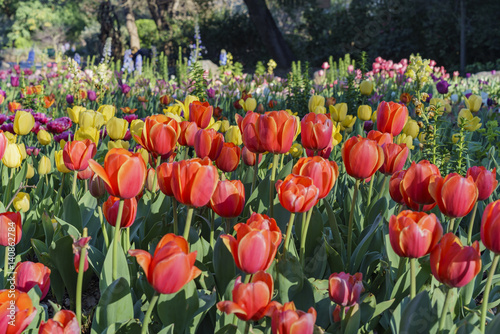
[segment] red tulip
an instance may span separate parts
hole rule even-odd
[[[280,180],[276,183],[276,188],[281,205],[287,210],[293,213],[301,212],[305,212],[311,209],[317,202],[319,194],[319,189],[314,184],[312,178],[293,174],[291,174],[286,177],[284,181]]]
[[[342,151],[342,158],[348,174],[357,179],[365,179],[370,177],[381,167],[384,162],[384,156],[382,148],[374,141],[358,136],[356,137],[352,137],[343,144]]]
[[[210,200],[210,206],[214,211],[217,214],[222,217],[227,218],[238,217],[242,213],[245,202],[245,190],[243,184],[240,180],[219,180],[215,190]]]
[[[224,141],[221,152],[219,156],[215,162],[218,168],[224,172],[231,172],[237,169],[241,158],[241,148],[232,143],[225,143]]]
[[[242,150],[242,158],[244,163],[248,166],[254,166],[256,161],[256,154],[252,152],[245,146],[244,146]],[[262,154],[257,153],[259,157],[258,163],[260,164],[260,163],[262,159]]]
[[[473,209],[478,197],[478,192],[477,187],[472,177],[465,178],[455,172],[446,176],[444,179],[440,176],[433,177],[429,185],[429,192],[436,202],[441,212],[445,215],[453,218],[466,216]]]
[[[141,137],[135,135],[135,138],[138,143],[155,156],[166,156],[172,153],[175,147],[181,132],[181,128],[177,121],[164,115],[153,115],[146,118],[141,136]]]
[[[339,305],[346,306],[351,306],[359,302],[360,296],[364,289],[362,281],[362,273],[357,273],[353,275],[352,275],[343,272],[339,273],[333,273],[329,278],[329,293],[330,299],[334,302]]]
[[[104,181],[96,174],[94,173],[89,182],[89,191],[93,197],[98,198],[104,196],[106,190]]]
[[[8,110],[12,113],[13,113],[17,110],[22,108],[20,107],[22,107],[20,103],[13,101],[8,103]]]
[[[8,140],[4,134],[2,130],[0,130],[0,160],[2,159],[8,144],[9,143]]]
[[[282,239],[282,235],[275,221],[267,216],[254,213],[248,220],[246,224],[242,223],[237,224],[234,228],[236,232],[236,239],[230,235],[222,235],[221,237],[233,256],[236,266],[245,273],[252,274],[262,270],[267,270],[271,264],[275,256]]]
[[[77,178],[80,180],[87,180],[91,178],[94,174],[94,173],[90,167],[87,167],[86,169],[77,173]]]
[[[37,311],[27,293],[21,291],[17,289],[12,290],[8,289],[0,290],[0,333],[11,334],[21,334],[31,323],[36,315]]]
[[[256,125],[259,118],[260,114],[250,111],[249,111],[244,118],[237,117],[238,125],[242,134],[242,139],[244,146],[251,152],[257,154],[267,152],[263,145],[259,137],[256,129]]]
[[[433,213],[429,214],[407,210],[400,213],[396,216],[392,215],[389,222],[389,236],[392,247],[396,254],[402,257],[415,258],[419,258],[429,254],[442,237],[443,233],[443,229],[440,222]]]
[[[35,263],[28,261],[24,262],[20,262],[16,267],[14,275],[15,279],[15,285],[17,289],[23,292],[29,292],[37,284],[42,293],[41,299],[45,298],[49,290],[50,286],[50,276],[51,270],[47,267],[41,263]]]
[[[382,101],[379,105],[377,109],[377,129],[382,132],[390,133],[394,136],[399,135],[407,121],[408,117],[408,109],[404,105],[393,102],[388,102]]]
[[[39,329],[38,334],[77,334],[81,333],[80,328],[78,321],[74,312],[67,310],[61,310],[56,313],[52,319],[50,319],[46,322],[42,320],[41,325]]]
[[[334,186],[339,174],[338,167],[334,161],[329,161],[319,156],[314,156],[316,157],[300,158],[294,166],[292,170],[293,174],[309,177],[313,180],[313,183],[319,190],[318,200],[326,197]]]
[[[202,159],[208,156],[214,162],[219,156],[221,152],[224,142],[224,138],[222,134],[217,132],[213,129],[201,129],[196,132],[194,144],[195,151],[197,156]]]
[[[327,147],[323,149],[318,151],[314,151],[309,149],[306,149],[306,153],[307,157],[319,156],[324,158],[325,159],[329,159],[332,151],[333,149],[333,141],[331,140],[327,146]]]
[[[427,160],[423,160],[418,163],[413,162],[406,172],[400,185],[400,189],[404,199],[405,195],[413,202],[420,204],[432,204],[436,201],[429,192],[429,187],[432,177],[437,176],[441,176],[439,169],[428,161]]]
[[[313,307],[309,308],[307,313],[296,309],[294,301],[283,304],[285,305],[275,308],[275,309],[272,315],[272,322],[271,326],[273,334],[312,334],[314,331],[314,325],[316,320],[317,314]]]
[[[488,171],[485,167],[481,166],[474,166],[469,168],[467,172],[466,177],[472,176],[476,185],[478,189],[478,200],[485,200],[490,197],[493,192],[496,188],[499,182],[496,179],[496,167],[492,171]]]
[[[201,274],[201,270],[194,266],[196,259],[196,251],[189,253],[189,246],[186,240],[182,237],[170,233],[164,236],[157,245],[153,257],[149,252],[138,249],[129,250],[129,254],[137,258],[137,262],[141,266],[145,273],[147,280],[156,291],[163,294],[169,294],[177,292],[186,284]]]
[[[82,171],[88,168],[90,159],[93,158],[96,153],[96,147],[95,143],[88,139],[83,140],[85,141],[75,141],[67,142],[63,150],[63,160],[66,167],[67,168],[72,171]]]
[[[93,171],[102,178],[106,185],[106,189],[111,196],[117,197],[124,199],[135,197],[143,190],[147,172],[146,165],[140,153],[132,153],[127,150],[120,148],[112,148],[106,155],[104,163],[104,168],[95,161],[90,158],[89,163]]]
[[[178,141],[180,145],[185,146],[194,147],[194,144],[195,136],[199,128],[198,127],[195,122],[182,121],[180,124],[181,131],[179,136]]]
[[[82,249],[84,249],[88,244],[91,238],[92,237],[82,237],[73,243],[74,264],[75,270],[78,274],[79,270],[79,266],[81,255]],[[87,253],[85,254],[84,265],[84,272],[87,271],[89,266]]]
[[[307,149],[315,150],[316,151],[325,149],[332,140],[333,123],[331,118],[324,114],[320,114],[310,113],[305,115],[301,121],[301,130],[302,146]]]
[[[195,122],[199,128],[204,129],[208,127],[210,123],[213,113],[213,107],[207,102],[193,101],[189,106],[189,122]]]
[[[391,143],[386,143],[382,147],[384,154],[384,162],[379,171],[386,175],[391,175],[401,170],[406,162],[409,152],[408,146],[407,148],[405,144],[400,145]]]
[[[124,199],[124,203],[121,221],[120,228],[126,228],[131,226],[134,222],[136,217],[137,211],[137,200],[134,198],[128,198]],[[107,201],[103,203],[103,212],[107,222],[112,226],[115,226],[118,214],[119,204],[120,198],[110,196]]]
[[[0,214],[0,245],[5,246],[12,246],[17,245],[20,241],[22,237],[22,220],[20,212],[5,212]]]
[[[147,175],[145,184],[145,188],[149,191],[155,193],[159,190],[158,177],[156,176],[156,172],[154,168],[149,168],[147,171]],[[155,181],[155,177],[157,180],[156,185],[154,185]],[[155,189],[153,189],[153,186],[155,186]]]
[[[217,304],[217,308],[222,312],[229,314],[234,314],[240,319],[244,321],[258,321],[268,313],[270,309],[276,307],[277,302],[271,302],[272,297],[274,292],[272,276],[262,271],[260,271],[253,275],[250,283],[242,284],[241,281],[241,275],[236,279],[232,294],[233,301],[222,301]]]
[[[173,193],[171,184],[173,167],[173,163],[163,163],[157,167],[157,181],[160,189],[165,195],[169,196],[173,196]]]
[[[372,130],[368,132],[367,137],[368,139],[376,141],[378,145],[382,147],[384,144],[393,143],[393,137],[391,133],[376,131],[378,130]]]
[[[245,129],[247,125],[256,123],[260,115],[261,114],[252,111],[248,111],[244,117],[238,114],[235,114],[235,118],[241,133],[243,134]]]
[[[483,213],[481,225],[481,239],[486,248],[499,255],[500,251],[500,199],[487,205]]]
[[[430,257],[430,264],[432,273],[436,279],[450,287],[462,287],[466,285],[480,272],[481,266],[481,259],[479,245],[477,240],[470,246],[463,246],[459,238],[452,233],[448,233],[443,236],[440,243],[432,250]]]

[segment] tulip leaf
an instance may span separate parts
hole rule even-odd
[[[161,330],[161,331],[157,333],[159,334],[174,334],[174,330],[175,324],[171,324]]]
[[[103,265],[105,260],[105,256],[96,248],[91,245],[89,245],[88,249],[87,247],[88,257],[89,263],[92,268],[97,276],[99,276],[102,270]]]
[[[211,293],[207,290],[198,290],[199,307],[194,314],[189,326],[189,333],[196,333],[206,315],[209,311],[215,304],[217,299],[216,293]]]
[[[324,200],[325,206],[328,216],[329,223],[334,242],[333,246],[336,250],[340,250],[340,254],[343,255],[345,247],[341,235],[337,222],[337,219],[333,210],[330,204],[327,200]]]
[[[176,293],[170,294],[161,294],[158,299],[157,310],[158,315],[161,321],[164,325],[175,324],[174,329],[174,333],[178,334],[183,333],[188,326],[195,313],[199,307],[198,295],[194,281],[189,281],[181,290]]]
[[[289,174],[291,174],[294,164],[294,160],[292,159],[284,166],[282,168],[277,175],[276,181],[277,180],[282,180],[286,178]]]
[[[278,260],[276,268],[277,270],[277,284],[279,300],[282,304],[294,300],[295,296],[304,288],[304,275],[300,264],[297,258],[288,252]]]
[[[92,330],[98,333],[103,333],[105,329],[114,324],[128,321],[134,317],[132,297],[129,283],[124,277],[120,277],[111,283],[104,291],[101,296],[98,304],[96,308],[92,326]]]
[[[438,310],[437,304],[432,305],[431,302],[428,291],[424,291],[416,295],[414,299],[405,303],[401,303],[402,307],[401,308],[402,311],[400,320],[398,324],[398,329],[397,333],[436,333],[439,319],[439,315],[442,310]]]
[[[80,238],[81,235],[79,230],[74,226],[62,219],[58,217],[55,217],[56,221],[61,225],[60,227],[62,231],[64,231],[66,235],[69,235],[77,239]],[[54,237],[54,239],[58,239],[56,238]]]
[[[46,213],[43,213],[41,219],[45,237],[45,243],[48,247],[52,242],[52,241],[54,233],[54,227],[50,218]]]
[[[226,325],[214,333],[217,334],[235,334],[239,333],[238,328],[236,325],[230,324],[228,324]]]
[[[134,319],[123,323],[115,323],[106,328],[103,334],[132,334],[139,333],[141,330],[141,324],[138,320]]]
[[[94,198],[90,192],[86,192],[82,198],[80,199],[78,203],[81,214],[81,218],[82,226],[85,227],[89,224],[89,222],[94,215],[96,211],[96,207],[98,203],[96,198]],[[88,231],[93,233],[94,229],[89,229],[91,231]]]
[[[487,321],[488,323],[485,329],[486,334],[495,334],[500,333],[500,314],[498,314],[494,317],[492,321],[490,321],[489,316],[489,314],[487,314]]]
[[[99,288],[102,294],[106,290],[109,285],[113,282],[112,275],[112,269],[113,247],[113,242],[111,242],[110,246],[103,263],[99,281]],[[117,250],[117,277],[124,278],[130,286],[130,276],[128,264],[125,254],[122,247],[120,243],[118,243]]]
[[[65,236],[55,241],[53,241],[49,249],[49,253],[50,257],[59,273],[64,284],[63,285],[66,289],[69,295],[71,301],[75,301],[76,295],[76,290],[77,274],[74,267],[74,257],[72,248],[73,242],[73,238],[70,236]]]
[[[349,308],[349,311],[347,311],[346,318],[346,327],[344,333],[345,334],[357,334],[359,329],[361,317],[361,312],[358,304],[355,304]]]
[[[67,222],[76,228],[81,234],[83,231],[81,213],[80,208],[75,198],[71,193],[64,199],[63,206],[63,210],[61,219]]]
[[[361,263],[365,256],[372,240],[375,235],[375,233],[381,224],[382,217],[379,215],[375,220],[371,226],[367,233],[355,249],[350,260],[352,265],[350,268],[350,272],[357,272]]]
[[[266,177],[257,184],[256,188],[250,196],[246,202],[244,212],[241,216],[250,216],[250,208],[252,208],[253,212],[258,212],[258,213],[266,211],[269,203],[269,185],[270,187],[269,175]]]
[[[327,259],[330,269],[332,273],[336,272],[340,272],[344,271],[344,267],[343,260],[341,256],[332,246],[328,244],[327,240],[325,238],[324,242],[327,255]]]
[[[222,238],[219,237],[216,241],[214,248],[213,255],[213,262],[215,273],[215,278],[217,289],[219,296],[223,295],[229,283],[236,275],[236,268],[232,254],[224,243]]]

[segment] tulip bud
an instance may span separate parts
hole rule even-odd
[[[29,210],[30,206],[30,198],[29,194],[23,192],[19,192],[16,196],[13,201],[13,205],[16,211],[26,212]]]
[[[15,287],[21,291],[25,292],[29,292],[33,287],[38,286],[42,293],[41,299],[45,298],[50,288],[50,276],[51,270],[47,267],[41,263],[35,263],[28,261],[24,262],[20,262],[17,266],[14,273],[15,281]]]
[[[299,158],[301,157],[303,153],[303,149],[302,145],[298,143],[294,143],[290,149],[288,153],[292,155],[293,158]]]
[[[77,125],[79,122],[79,117],[81,112],[86,110],[87,109],[81,106],[75,106],[72,108],[67,108],[67,112],[72,122],[76,123]]]
[[[82,140],[88,139],[97,144],[99,143],[99,136],[100,138],[99,130],[93,127],[87,127],[85,128],[80,128],[76,131],[75,136],[75,140],[80,141],[84,141]]]
[[[417,138],[417,137],[419,133],[419,127],[417,121],[413,120],[414,119],[409,118],[406,124],[403,129],[403,133],[407,135],[407,136],[411,136],[413,138]]]
[[[89,184],[89,190],[92,196],[96,198],[100,198],[100,197],[104,196],[105,192],[106,192],[105,188],[105,184],[103,180],[96,174],[94,174],[91,178]]]
[[[33,116],[30,112],[27,112],[22,110],[18,110],[16,113],[14,121],[14,130],[16,134],[21,135],[25,135],[29,133],[35,124],[35,120]]]
[[[323,96],[317,95],[312,95],[309,100],[308,107],[310,113],[315,113],[316,108],[319,107],[324,107],[325,103],[325,99]]]
[[[159,189],[159,185],[157,181],[156,183],[156,187],[153,191],[153,187],[155,176],[156,176],[155,169],[153,168],[149,168],[147,173],[146,184],[146,188],[148,191],[156,193]]]
[[[374,84],[372,81],[364,80],[360,83],[360,84],[359,88],[362,95],[368,96],[372,94],[374,86]]]
[[[37,134],[37,138],[39,143],[42,145],[47,145],[51,143],[52,139],[50,133],[43,129],[41,129]]]
[[[482,104],[482,100],[481,96],[475,95],[471,95],[466,101],[466,106],[468,103],[468,110],[469,108],[471,112],[476,112],[480,109]]]
[[[340,103],[333,106],[332,104],[329,108],[332,120],[338,122],[343,122],[345,119],[347,115],[348,107],[346,103]]]
[[[230,126],[227,130],[225,134],[225,142],[229,142],[232,143],[237,146],[242,145],[242,136],[239,127],[235,126]]]
[[[346,306],[351,306],[359,302],[360,296],[364,289],[362,281],[362,273],[357,273],[352,275],[342,272],[340,273],[334,273],[330,275],[329,280],[329,293],[330,299],[334,302],[339,305]]]
[[[116,110],[116,109],[114,106],[110,105],[102,105],[98,108],[97,112],[101,113],[103,115],[105,123],[106,122],[107,122],[112,118],[114,117]]]
[[[70,170],[65,166],[63,156],[63,151],[61,150],[55,152],[55,157],[54,157],[56,165],[57,170],[62,173],[68,173],[72,171]]]
[[[359,119],[363,121],[367,121],[370,120],[372,113],[372,109],[370,106],[366,105],[360,105],[358,108],[357,115]]]
[[[32,165],[28,163],[27,166],[27,170],[26,179],[31,179],[34,175],[34,170],[33,165]]]
[[[72,248],[73,248],[74,260],[74,264],[75,270],[78,274],[79,272],[79,267],[82,250],[83,250],[88,247],[88,244],[91,238],[91,237],[82,237],[73,243]],[[85,252],[84,265],[83,272],[87,271],[89,266],[87,252]],[[87,234],[85,232],[84,236]]]
[[[116,140],[123,139],[127,131],[128,127],[128,122],[124,119],[113,117],[107,122],[106,127],[107,133],[112,140]]]
[[[50,159],[46,156],[42,156],[38,165],[38,174],[41,175],[49,174],[52,170],[52,167]]]
[[[114,148],[122,148],[128,150],[130,146],[130,143],[127,141],[122,140],[118,140],[114,141],[110,140],[108,143],[108,150],[110,150]]]

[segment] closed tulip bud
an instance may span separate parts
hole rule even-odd
[[[13,205],[16,211],[21,212],[26,212],[29,210],[30,206],[30,198],[29,194],[23,192],[19,192],[13,200]]]
[[[17,144],[17,145],[19,149],[19,151],[21,155],[21,159],[24,160],[26,159],[27,155],[27,153],[26,148],[24,143],[19,143],[21,144]]]
[[[396,143],[399,145],[405,144],[410,150],[414,149],[413,141],[413,137],[403,133],[396,137]]]
[[[45,130],[41,129],[37,134],[37,138],[39,143],[42,145],[48,145],[51,143],[52,139],[50,133]]]
[[[331,140],[333,128],[333,124],[330,118],[324,114],[318,114],[310,113],[305,115],[301,122],[301,130],[302,146],[307,149],[316,150],[321,150],[327,147]]]
[[[304,212],[308,211],[316,204],[319,194],[319,189],[314,184],[312,178],[293,174],[291,174],[286,177],[284,181],[280,180],[276,183],[276,189],[281,205],[287,210],[293,213]]]
[[[90,179],[89,186],[89,190],[92,196],[96,198],[100,198],[100,197],[104,196],[105,192],[106,192],[105,188],[105,184],[103,180],[96,174],[94,174]]]
[[[272,330],[272,334],[313,334],[314,330],[314,325],[316,321],[317,314],[314,308],[310,307],[307,313],[296,309],[294,302],[286,302],[283,306],[276,307],[272,315],[272,321],[271,326]]]
[[[441,212],[445,215],[454,218],[466,216],[473,209],[478,197],[478,190],[471,175],[466,178],[456,173],[452,173],[443,178],[440,176],[436,176],[432,177],[428,188],[430,194],[436,202]]]
[[[75,106],[72,108],[67,108],[67,111],[68,115],[73,123],[79,124],[79,117],[81,112],[86,110],[86,108],[81,106]]]
[[[112,140],[118,140],[123,139],[127,131],[129,123],[124,119],[113,117],[106,124],[106,129],[107,133]]]
[[[41,175],[49,174],[52,170],[52,165],[50,159],[46,156],[42,156],[39,162],[38,167],[38,174]]]
[[[301,145],[298,143],[294,143],[290,149],[288,153],[292,155],[293,158],[298,158],[302,157],[304,151],[302,145]]]
[[[377,142],[378,145],[382,147],[384,144],[393,143],[393,138],[392,134],[388,133],[383,133],[379,131],[375,130],[371,130],[367,135],[367,138],[376,142]]]
[[[51,270],[47,267],[41,263],[35,263],[28,261],[24,262],[20,262],[16,267],[14,276],[15,278],[15,285],[17,289],[23,292],[29,292],[34,286],[38,286],[42,293],[41,299],[45,298],[49,290],[50,286],[50,276]]]
[[[329,110],[331,115],[332,120],[336,122],[342,122],[346,119],[348,108],[347,104],[345,103],[340,103],[338,104],[329,106]]]
[[[34,175],[35,171],[34,170],[33,165],[32,165],[28,163],[27,166],[27,170],[26,179],[31,179]]]
[[[30,112],[27,112],[22,110],[18,110],[16,113],[14,121],[14,130],[16,134],[20,135],[24,135],[29,134],[35,124],[35,120],[33,116]]]
[[[96,112],[92,110],[85,110],[80,113],[79,118],[79,123],[80,127],[84,128],[89,127],[93,127],[99,129],[105,124],[104,117],[101,113]]]
[[[189,122],[195,122],[199,128],[204,129],[208,127],[213,114],[213,107],[207,102],[193,101],[189,106]]]
[[[458,125],[466,130],[470,132],[473,132],[477,130],[481,127],[482,123],[480,123],[481,119],[478,117],[474,117],[469,109],[461,109],[461,110],[458,115]]]
[[[202,159],[208,157],[213,161],[217,159],[221,153],[224,142],[224,138],[222,134],[217,132],[213,129],[199,129],[196,134],[194,144],[195,151],[197,156]]]
[[[73,248],[74,260],[74,267],[76,272],[79,273],[79,266],[82,250],[87,248],[91,237],[82,237],[73,243],[72,248]],[[85,255],[83,272],[87,271],[89,266],[87,252]]]
[[[149,252],[139,249],[129,250],[129,254],[137,258],[137,262],[141,266],[145,273],[147,280],[156,291],[163,294],[171,294],[178,291],[185,285],[201,274],[201,270],[194,266],[196,259],[196,251],[189,253],[189,246],[186,240],[182,237],[170,233],[164,236],[157,245],[153,257]]]
[[[242,213],[245,202],[245,190],[243,184],[240,180],[219,180],[214,192],[210,200],[210,206],[218,216],[228,218],[238,217]]]
[[[157,155],[164,156],[172,153],[176,145],[181,132],[181,128],[178,122],[173,119],[169,118],[164,115],[155,115],[147,117],[140,138],[137,135],[135,138],[137,142],[156,157]]]
[[[122,140],[118,140],[114,141],[110,140],[108,143],[108,150],[110,150],[114,148],[122,148],[128,150],[130,146],[130,143],[127,141]]]
[[[169,196],[173,196],[173,193],[171,183],[172,178],[173,164],[171,163],[162,163],[157,169],[157,179],[158,185],[160,189],[165,195]]]
[[[218,168],[224,172],[231,172],[237,169],[238,166],[241,159],[241,148],[237,146],[232,143],[223,143],[223,147],[219,156],[215,162]]]
[[[199,129],[195,122],[191,122],[185,121],[180,123],[180,129],[181,127],[180,135],[178,139],[179,144],[183,146],[194,147],[194,143],[195,137],[196,134]]]
[[[225,133],[225,142],[229,142],[234,144],[235,145],[239,146],[243,144],[241,132],[238,126],[230,126]]]
[[[2,329],[5,334],[21,334],[32,322],[37,314],[37,309],[34,307],[30,297],[27,293],[22,292],[16,288],[17,289],[8,289],[0,290],[0,318],[4,321]],[[8,322],[11,316],[15,319],[9,324]]]
[[[347,115],[341,123],[340,122],[341,128],[342,130],[346,130],[348,132],[352,131],[352,127],[353,127],[355,123],[357,118],[351,115]]]
[[[395,172],[391,177],[389,181],[389,192],[391,197],[395,202],[399,204],[403,204],[405,203],[402,195],[400,189],[400,184],[406,172],[405,170],[400,170],[402,171]]]
[[[310,113],[315,113],[315,111],[317,108],[318,107],[323,107],[324,109],[325,103],[325,99],[323,96],[317,95],[312,95],[309,100],[308,107]]]
[[[245,145],[242,150],[242,158],[244,163],[248,166],[254,166],[256,161],[256,157],[257,155],[249,150],[248,149]],[[258,154],[259,158],[258,162],[260,165],[260,163],[262,159],[262,154]]]
[[[242,103],[240,99],[240,104],[246,113],[248,111],[253,111],[255,110],[257,106],[257,102],[255,98],[248,98]]]
[[[106,122],[107,123],[110,119],[114,117],[116,112],[116,108],[112,105],[102,105],[98,108],[97,112],[101,113],[102,114],[104,118],[104,122]]]
[[[64,162],[63,155],[63,150],[58,150],[60,151],[56,151],[55,154],[54,158],[57,170],[62,173],[68,173],[72,171],[66,167]]]
[[[318,156],[313,157],[301,158],[294,166],[292,170],[293,174],[309,177],[313,180],[313,184],[318,188],[319,192],[318,199],[324,198],[327,196],[334,186],[339,174],[338,166],[334,161],[330,161]]]
[[[412,119],[408,119],[407,123],[406,124],[403,129],[403,133],[407,135],[407,136],[411,136],[413,138],[417,138],[417,137],[419,133],[419,127],[417,121],[416,121]]]
[[[133,138],[135,138],[135,136],[141,136],[144,126],[144,122],[140,119],[135,119],[137,120],[132,120],[132,122],[130,124],[130,132]]]
[[[87,139],[92,141],[93,142],[97,145],[99,143],[99,139],[100,135],[99,130],[93,127],[88,127],[84,128],[80,128],[76,131],[75,136],[75,140],[78,141],[83,141]]]
[[[96,145],[90,139],[86,139],[82,141],[74,141],[66,143],[63,150],[63,156],[64,164],[68,170],[73,170],[82,171],[88,168],[89,164],[89,160],[96,154]],[[61,171],[60,167],[57,169]]]
[[[220,121],[220,125],[221,123],[219,130],[222,133],[226,133],[230,126],[229,122],[226,118],[225,120]]]
[[[3,164],[7,167],[10,168],[16,168],[21,166],[23,158],[22,159],[22,154],[20,146],[16,144],[8,144],[5,150],[4,155],[2,159]]]
[[[478,189],[478,200],[485,200],[490,197],[493,192],[496,188],[499,182],[496,179],[496,167],[492,171],[488,171],[485,167],[481,166],[473,166],[468,169],[466,176],[467,177],[471,176],[473,179]]]
[[[146,184],[146,188],[148,191],[156,193],[159,189],[159,186],[157,181],[156,183],[156,187],[157,188],[153,189],[154,180],[156,175],[155,170],[154,168],[149,168],[147,173]]]
[[[364,80],[360,83],[359,89],[360,87],[360,93],[363,95],[368,96],[372,94],[374,86],[374,84],[372,81]]]
[[[390,133],[394,136],[399,135],[403,129],[407,121],[408,117],[408,109],[403,105],[398,103],[392,102],[388,102],[382,101],[379,105],[377,109],[377,129],[382,132],[386,132]]]
[[[366,105],[360,105],[358,108],[357,115],[360,120],[365,121],[369,121],[371,118],[372,113],[372,109],[370,106]]]
[[[330,275],[329,280],[329,295],[331,300],[335,303],[342,306],[351,306],[355,304],[359,303],[360,296],[364,289],[362,281],[362,273],[358,273],[351,275],[347,273],[342,272],[340,273],[334,273]]]
[[[343,144],[342,151],[342,158],[348,174],[354,178],[362,180],[370,177],[381,167],[384,162],[384,154],[382,149],[375,141],[358,136],[356,137],[352,137]]]
[[[500,214],[500,199],[487,205],[483,213],[481,224],[481,239],[486,248],[490,250],[496,254],[500,254]]]
[[[0,214],[0,245],[7,247],[17,245],[20,241],[22,237],[22,220],[20,212],[5,212]]]
[[[482,104],[482,100],[481,96],[477,95],[472,95],[467,99],[466,100],[465,99],[467,108],[470,109],[471,112],[476,112],[480,109]]]
[[[407,148],[405,144],[398,145],[398,144],[389,143],[382,146],[384,154],[384,162],[379,171],[386,175],[391,175],[398,171],[402,170],[406,162],[409,152],[408,146]]]
[[[39,334],[45,334],[49,333],[56,334],[76,334],[81,332],[80,327],[78,321],[74,312],[67,310],[61,310],[56,313],[52,319],[50,319],[46,322],[42,320],[39,330]]]
[[[477,240],[470,246],[463,246],[459,238],[452,233],[446,233],[443,237],[438,245],[432,251],[430,255],[430,265],[433,276],[440,282],[450,287],[462,287],[468,284],[481,270],[481,258],[479,244]]]
[[[134,223],[137,213],[137,201],[134,197],[130,198],[124,199],[124,203],[121,221],[120,228],[125,228],[129,227]],[[115,226],[117,221],[118,213],[120,198],[110,196],[103,204],[103,212],[106,220],[110,225]]]
[[[413,162],[406,172],[401,183],[400,187],[403,198],[407,196],[414,202],[418,204],[433,204],[435,200],[429,191],[429,186],[434,176],[441,176],[439,169],[428,161],[427,160],[423,160],[418,163]]]
[[[437,217],[433,213],[429,214],[407,210],[396,215],[392,215],[389,221],[389,235],[391,244],[393,249],[398,256],[412,258],[419,258],[429,254],[442,237],[443,233],[443,229]]]

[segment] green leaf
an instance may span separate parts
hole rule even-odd
[[[212,293],[207,290],[198,290],[198,296],[199,306],[194,314],[189,326],[189,333],[195,333],[199,327],[202,322],[204,318],[211,308],[215,305],[217,298],[216,292]]]
[[[290,254],[290,252],[286,252],[286,256],[279,259],[276,266],[277,272],[277,284],[279,300],[282,304],[293,300],[295,296],[303,289],[304,285],[304,278],[302,268],[297,258]]]
[[[161,294],[158,300],[157,309],[158,316],[164,325],[175,324],[174,333],[178,334],[183,333],[188,326],[190,321],[199,307],[198,295],[194,281],[192,281],[187,284],[179,291],[177,293],[169,294]]]
[[[89,263],[92,268],[97,276],[99,276],[102,270],[103,264],[104,266],[105,256],[99,250],[91,245],[87,248],[88,253],[88,257]]]
[[[170,325],[164,328],[159,332],[157,333],[160,334],[174,334],[174,324],[170,324]]]
[[[112,248],[113,243],[111,243],[110,248],[107,253],[103,264],[99,282],[99,288],[101,293],[104,292],[107,288],[113,282],[112,275],[112,268],[113,246]],[[122,247],[118,242],[117,251],[117,277],[124,278],[127,282],[130,286],[130,275],[127,260]]]
[[[365,256],[367,252],[370,245],[371,241],[375,235],[375,233],[381,224],[382,218],[380,214],[375,220],[370,228],[368,232],[358,245],[354,251],[351,257],[351,263],[353,264],[350,268],[350,272],[357,272],[361,263]]]
[[[69,236],[64,236],[51,244],[49,251],[50,258],[54,264],[55,267],[59,273],[69,295],[71,301],[76,301],[76,290],[77,274],[74,267],[74,263],[73,259],[74,257],[72,247],[73,243],[73,239]]]
[[[344,333],[345,334],[357,334],[360,324],[361,317],[361,313],[359,308],[359,304],[353,304],[355,305],[351,306],[346,316],[346,327]]]
[[[93,197],[91,193],[90,192],[86,192],[82,198],[80,199],[78,203],[81,214],[81,218],[82,226],[86,227],[92,217],[93,217],[96,210],[97,203],[97,199]]]
[[[73,226],[81,233],[83,232],[82,221],[81,217],[80,208],[76,200],[72,194],[69,194],[65,199],[63,203],[63,210],[61,219],[66,222]]]
[[[56,221],[61,225],[61,230],[65,232],[66,235],[69,235],[75,238],[75,239],[79,239],[81,236],[80,231],[74,226],[65,221],[58,217],[55,217]]]
[[[227,286],[232,279],[236,276],[236,268],[233,257],[231,253],[226,246],[220,236],[216,241],[214,248],[213,255],[213,264],[214,266],[216,283],[217,287],[217,291],[221,294],[226,290]]]
[[[54,227],[50,218],[46,213],[42,213],[42,223],[44,231],[45,237],[45,243],[48,247],[52,242],[54,233]]]
[[[436,332],[439,319],[438,314],[437,305],[432,306],[428,291],[424,291],[414,296],[416,297],[405,306],[401,316],[399,327],[399,333],[434,333]]]

